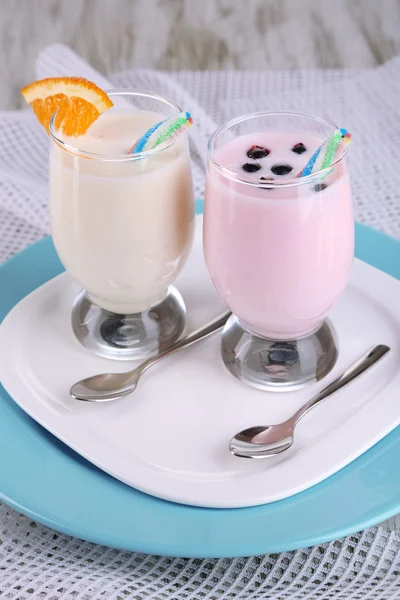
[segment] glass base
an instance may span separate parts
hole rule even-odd
[[[334,331],[331,324],[327,321],[323,322],[318,329],[300,338],[291,340],[275,340],[264,338],[252,332],[240,323],[237,317],[231,316],[223,331],[221,349],[222,358],[226,367],[240,381],[252,387],[268,391],[289,391],[301,388],[314,381],[319,381],[331,371],[337,360],[338,353]]]
[[[174,287],[170,287],[166,297],[160,302],[149,309],[140,313],[130,314],[117,314],[103,309],[91,301],[84,290],[78,296],[73,306],[72,313],[72,327],[76,337],[83,346],[103,357],[120,360],[130,360],[143,359],[155,354],[170,346],[179,338],[185,327],[186,311],[184,303],[180,294]]]

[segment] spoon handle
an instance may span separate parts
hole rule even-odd
[[[360,375],[371,366],[382,358],[391,349],[385,345],[378,345],[358,360],[337,378],[324,388],[315,396],[301,407],[289,420],[295,425],[311,408],[325,399],[340,389]]]
[[[150,358],[139,366],[141,373],[142,373],[162,359],[171,354],[172,354],[181,349],[189,346],[207,337],[223,327],[231,315],[231,311],[227,311],[217,318],[206,325],[196,330],[189,335],[179,340],[166,349],[155,356]]]

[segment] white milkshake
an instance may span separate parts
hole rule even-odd
[[[102,308],[118,314],[138,313],[147,310],[165,297],[169,286],[175,279],[185,263],[191,247],[194,221],[193,193],[187,135],[182,133],[168,148],[155,150],[148,155],[136,159],[128,151],[148,128],[166,118],[163,114],[127,108],[112,108],[100,116],[83,136],[76,138],[62,138],[65,145],[80,149],[75,152],[53,141],[51,145],[50,166],[50,208],[52,233],[56,249],[66,269],[86,291],[91,301]]]

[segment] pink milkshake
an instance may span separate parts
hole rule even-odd
[[[348,282],[354,250],[354,230],[350,183],[344,146],[339,148],[335,163],[329,171],[304,178],[296,177],[314,152],[329,135],[329,124],[311,119],[313,127],[305,128],[302,116],[302,128],[294,128],[295,114],[284,120],[279,130],[279,115],[271,115],[275,126],[270,126],[267,115],[263,115],[257,128],[257,117],[249,116],[251,134],[232,135],[238,127],[228,125],[221,128],[211,139],[205,198],[204,243],[206,261],[211,279],[217,291],[244,328],[260,337],[272,340],[295,340],[317,330]],[[245,118],[236,121],[242,131]]]

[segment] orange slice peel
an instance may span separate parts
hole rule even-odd
[[[40,123],[49,131],[51,117],[56,112],[54,125],[56,130],[61,130],[65,136],[78,136],[83,135],[96,119],[106,110],[114,105],[106,93],[93,83],[83,78],[73,77],[58,77],[45,79],[34,82],[22,88],[21,92],[24,98],[31,106]]]

